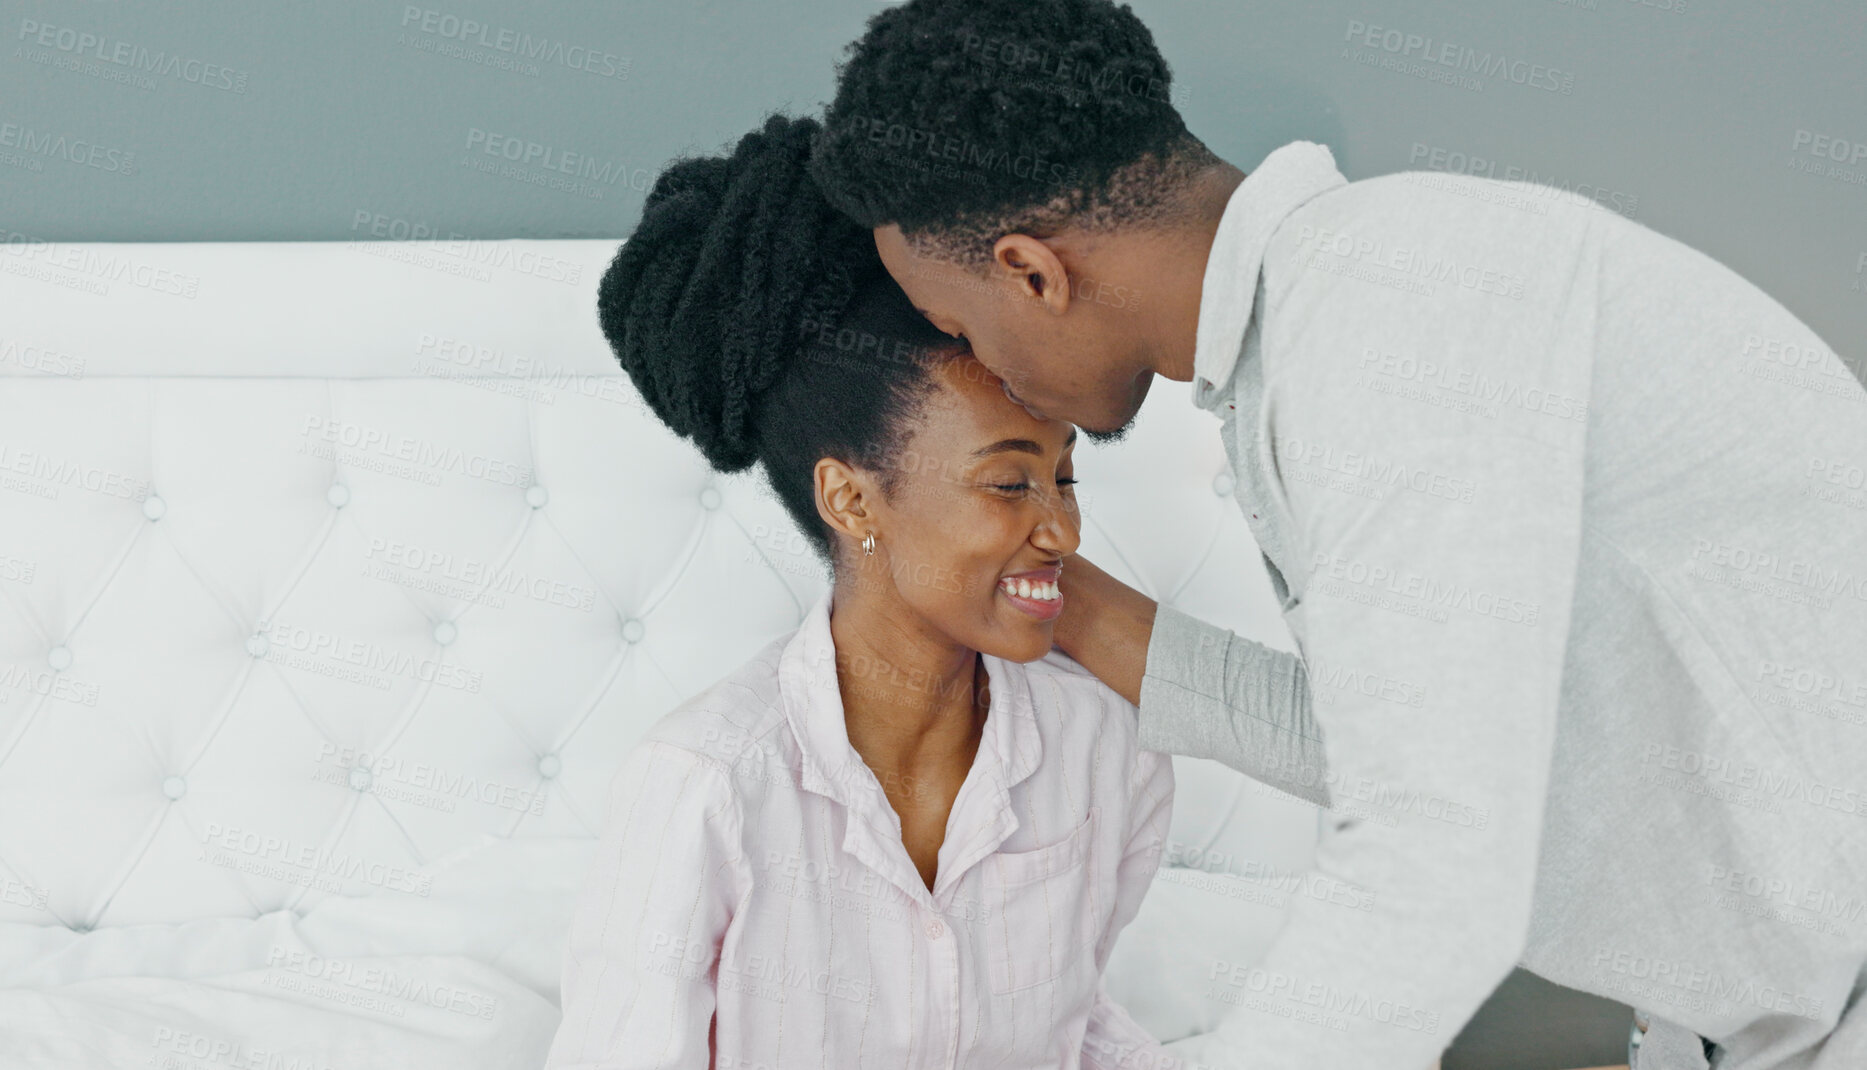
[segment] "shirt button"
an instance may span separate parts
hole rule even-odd
[[[926,927],[926,931],[929,938],[937,940],[944,936],[946,930],[943,922],[938,919],[932,919],[927,922]]]

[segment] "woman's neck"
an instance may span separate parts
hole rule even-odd
[[[852,746],[886,788],[951,781],[955,790],[973,761],[981,735],[987,704],[985,667],[977,653],[928,628],[920,617],[897,599],[884,606],[882,593],[839,588],[833,596],[830,622],[847,731]]]

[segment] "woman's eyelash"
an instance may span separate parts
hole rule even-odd
[[[1029,489],[1030,483],[1018,483],[1016,484],[993,484],[994,488],[1006,491],[1020,491]],[[1074,485],[1080,481],[1074,477],[1065,477],[1057,480],[1058,485]]]

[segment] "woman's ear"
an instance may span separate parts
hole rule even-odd
[[[814,469],[815,502],[819,515],[832,530],[859,541],[872,528],[874,519],[871,494],[876,490],[869,475],[837,459],[826,457],[819,460]]]

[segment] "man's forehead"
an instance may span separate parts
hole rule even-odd
[[[874,229],[874,237],[878,249],[884,256],[895,255],[907,258],[914,258],[915,254],[909,245],[904,233],[897,224],[888,224]]]
[[[910,262],[917,276],[943,274],[959,268],[956,264],[936,256],[924,254],[916,248],[897,224],[889,224],[874,231],[878,251],[886,258],[894,258],[904,262]]]
[[[928,257],[916,257],[905,245],[895,249],[882,248],[883,262],[918,314],[923,317],[951,313],[953,301],[962,294],[951,274],[952,265]]]

